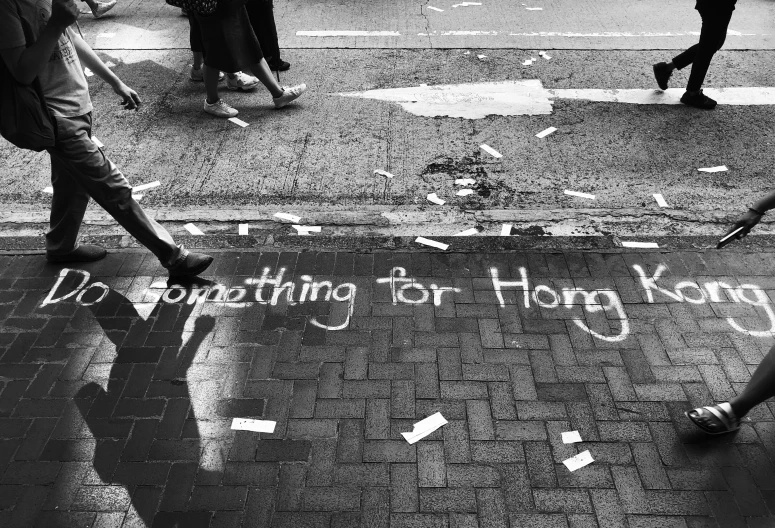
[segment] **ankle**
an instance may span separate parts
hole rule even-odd
[[[281,97],[285,92],[284,88],[279,91],[280,92],[272,91],[272,96],[275,98]]]
[[[214,104],[216,104],[220,99],[218,98],[212,99],[212,101],[210,97],[207,97],[206,102],[211,105]]]
[[[733,399],[728,402],[730,406],[732,411],[735,415],[738,420],[742,419],[750,410],[750,407],[745,405],[744,403],[736,399]]]

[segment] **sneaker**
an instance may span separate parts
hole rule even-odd
[[[305,84],[301,84],[291,87],[283,87],[284,93],[280,96],[273,99],[275,107],[279,109],[280,108],[284,107],[299,97],[305,92],[307,88]]]
[[[203,108],[205,112],[218,117],[229,118],[234,117],[238,115],[238,111],[220,99],[212,104],[208,103],[206,99]]]
[[[227,89],[234,91],[249,91],[255,88],[259,84],[259,80],[257,78],[242,72],[236,72],[233,77],[231,75],[227,76]]]
[[[112,0],[105,2],[96,2],[95,8],[93,6],[91,9],[94,18],[100,18],[113,8],[117,5],[117,0]]]
[[[190,252],[181,245],[179,255],[171,265],[167,267],[170,277],[178,277],[195,276],[205,271],[213,261],[213,257],[209,255]]]
[[[103,248],[95,245],[84,244],[66,253],[56,254],[47,253],[46,258],[50,263],[89,262],[97,261],[103,259],[107,255],[107,251]]]
[[[668,90],[668,81],[672,74],[672,69],[667,66],[667,63],[663,62],[658,63],[653,65],[654,75],[658,85],[661,90]]]
[[[203,68],[195,69],[192,64],[190,72],[190,80],[194,82],[204,82],[203,72]],[[219,79],[218,77],[219,82],[223,81],[226,75],[222,72],[219,72]]]
[[[689,92],[685,92],[681,98],[681,102],[685,105],[704,110],[711,110],[715,108],[717,104],[716,101],[708,97],[700,90],[698,94],[694,95],[689,94]]]

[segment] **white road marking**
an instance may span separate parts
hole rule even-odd
[[[632,38],[655,37],[672,37],[699,36],[701,32],[601,32],[587,33],[571,32],[524,32],[520,33],[509,33],[509,36],[536,37],[557,37],[580,38]],[[757,36],[757,34],[751,33],[744,33],[728,29],[727,36]]]
[[[724,165],[720,166],[719,166],[707,168],[699,168],[698,171],[703,172],[709,173],[724,172],[728,171],[728,168]]]
[[[568,190],[564,190],[564,194],[581,198],[589,199],[593,200],[595,199],[595,195],[586,193]]]
[[[554,127],[550,127],[534,135],[538,138],[544,138],[558,130]]]
[[[249,234],[249,228],[248,224],[239,224],[238,227],[238,234],[241,236],[245,236]]]
[[[391,179],[394,178],[394,175],[386,171],[380,169],[376,169],[375,171],[374,169],[374,174],[382,175],[383,176]]]
[[[296,36],[323,37],[344,37],[367,36],[401,36],[401,33],[396,31],[362,31],[348,30],[344,31],[328,30],[320,30],[316,31],[297,31]]]
[[[495,31],[471,31],[453,30],[448,31],[434,31],[430,33],[418,33],[418,36],[497,36],[499,32]]]
[[[503,224],[501,230],[500,236],[511,236],[512,226],[512,224]]]
[[[431,193],[427,195],[427,200],[435,204],[439,205],[443,205],[446,203],[445,200],[439,198],[436,193]]]
[[[455,8],[460,7],[476,6],[480,6],[483,5],[479,2],[463,2],[459,4],[455,4],[451,7]]]
[[[431,6],[426,6],[427,9],[433,10],[438,12],[442,12],[445,10],[441,9]]]
[[[142,184],[135,187],[133,187],[133,191],[137,192],[146,190],[157,187],[161,185],[160,181],[156,181],[145,184]]]
[[[235,117],[232,117],[227,120],[243,128],[248,126],[250,125],[246,122],[242,120]]]
[[[482,144],[481,143],[480,148],[491,155],[496,158],[501,158],[504,156],[497,151],[488,145],[486,144]]]
[[[471,228],[466,230],[465,230],[452,235],[457,237],[462,236],[473,236],[478,234],[480,232],[475,228]]]
[[[653,196],[655,200],[659,206],[664,208],[669,207],[662,194],[653,194]]]
[[[443,250],[447,250],[450,245],[433,240],[423,237],[417,237],[415,241],[417,243],[437,248]]]
[[[192,235],[204,235],[204,234],[198,227],[191,223],[185,224],[185,229],[189,231]]]
[[[652,242],[646,242],[626,241],[622,241],[622,246],[628,248],[636,248],[655,249],[659,248],[659,244]]]
[[[299,223],[301,219],[302,218],[291,214],[278,212],[274,214],[275,217],[282,220],[286,220],[291,222],[295,224]]]

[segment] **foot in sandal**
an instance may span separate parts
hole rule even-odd
[[[740,428],[740,420],[735,414],[729,402],[697,408],[687,412],[685,414],[695,425],[706,433],[714,435],[728,433],[736,430]]]

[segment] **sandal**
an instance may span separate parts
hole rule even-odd
[[[695,425],[706,433],[714,435],[723,434],[735,431],[740,428],[740,421],[731,410],[728,412],[719,405],[713,405],[694,409],[684,413]]]

